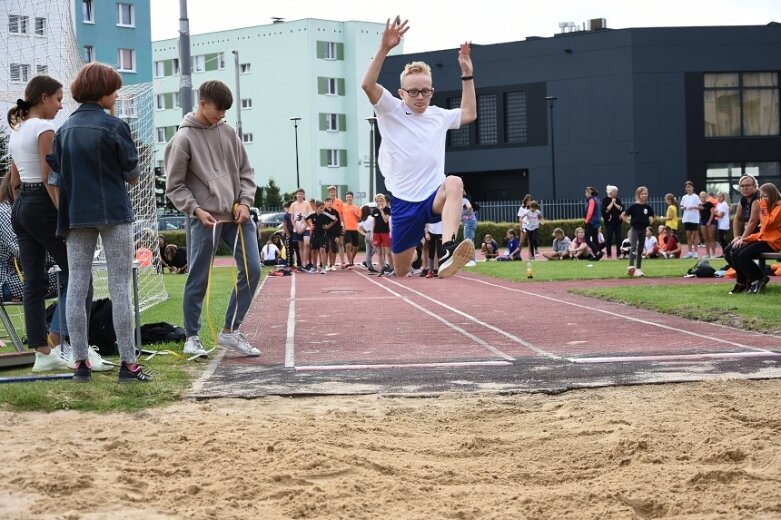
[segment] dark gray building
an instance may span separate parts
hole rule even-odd
[[[630,198],[636,186],[647,185],[652,197],[683,193],[683,181],[693,179],[697,190],[723,191],[733,197],[738,177],[745,172],[759,177],[760,182],[781,182],[781,134],[779,126],[779,74],[781,70],[781,25],[772,22],[766,26],[648,28],[570,32],[546,38],[528,38],[524,41],[472,47],[478,102],[478,121],[448,135],[446,173],[463,176],[467,190],[478,200],[520,199],[527,191],[543,199],[581,197],[586,185],[595,185],[602,194],[607,183],[618,185],[624,198]],[[388,57],[379,81],[393,92],[398,86],[398,75],[407,62],[425,60],[433,69],[435,93],[432,103],[444,107],[459,107],[461,83],[456,49]]]

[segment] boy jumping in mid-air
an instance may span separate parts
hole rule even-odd
[[[469,239],[456,244],[456,235],[460,224],[463,195],[463,181],[457,176],[444,176],[445,140],[447,131],[471,123],[477,118],[470,44],[465,42],[459,49],[458,62],[461,69],[462,95],[460,108],[449,110],[429,105],[434,92],[430,67],[422,62],[414,62],[407,65],[401,75],[401,88],[397,91],[401,101],[377,82],[384,61],[389,52],[398,45],[409,27],[397,17],[393,22],[387,20],[378,51],[365,73],[362,86],[374,108],[382,138],[378,159],[387,187],[392,193],[393,223],[391,239],[394,269],[397,276],[406,276],[410,269],[416,246],[423,236],[425,223],[443,222],[443,244],[439,254],[439,278],[451,276],[474,256],[474,243]]]
[[[168,173],[166,195],[177,209],[190,217],[190,244],[189,273],[183,293],[184,324],[187,337],[184,348],[184,354],[206,357],[207,353],[198,336],[202,306],[206,291],[212,258],[221,238],[231,249],[241,227],[246,247],[237,247],[234,255],[239,273],[237,290],[232,291],[222,331],[219,335],[218,344],[249,356],[260,356],[260,351],[249,344],[239,328],[249,308],[260,278],[260,262],[255,225],[250,217],[250,208],[253,202],[256,189],[253,172],[241,141],[234,130],[224,120],[225,112],[232,106],[233,98],[229,87],[221,81],[209,80],[200,85],[198,111],[186,115],[177,132],[165,148],[165,166]]]

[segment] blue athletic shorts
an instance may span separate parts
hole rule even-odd
[[[416,247],[423,237],[426,223],[435,223],[441,221],[441,215],[433,213],[432,207],[437,191],[435,190],[427,199],[419,202],[408,202],[391,196],[391,217],[392,221],[391,238],[392,252],[397,254]]]

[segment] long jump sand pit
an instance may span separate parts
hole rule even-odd
[[[781,381],[712,380],[707,382],[575,390],[558,395],[533,394],[501,395],[447,394],[431,398],[339,396],[186,402],[137,414],[0,413],[0,519],[247,518],[551,519],[658,518],[781,518]]]

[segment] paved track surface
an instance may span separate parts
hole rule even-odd
[[[609,302],[595,300],[567,293],[571,283],[511,283],[462,272],[450,279],[378,278],[359,269],[267,278],[242,328],[263,354],[257,358],[245,358],[233,352],[218,353],[190,395],[195,398],[374,393],[391,394],[433,394],[450,391],[522,392],[527,391],[557,392],[583,387],[689,381],[720,377],[755,378],[781,378],[781,337],[758,334],[706,323],[696,322]],[[682,283],[677,280],[590,281],[590,285],[630,284],[626,290],[639,283]]]

